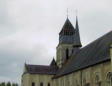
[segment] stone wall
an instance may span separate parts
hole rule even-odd
[[[51,75],[37,74],[29,74],[27,73],[23,75],[22,78],[22,86],[32,86],[32,83],[35,83],[35,86],[40,86],[40,83],[43,83],[43,86],[48,86],[48,82],[50,85],[51,86],[52,86],[52,80],[51,80],[53,76]]]
[[[111,70],[111,62],[110,61],[96,65],[90,67],[82,70],[77,71],[73,73],[63,76],[53,80],[53,85],[51,86],[100,86],[97,84],[101,84],[101,86],[108,86],[107,75]]]
[[[66,61],[66,49],[70,50],[69,51],[69,56],[72,54],[73,46],[72,44],[62,44],[58,45],[56,52],[56,56],[57,54],[56,59],[57,64],[60,68]]]

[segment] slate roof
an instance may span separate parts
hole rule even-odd
[[[25,64],[26,69],[28,73],[33,74],[42,74],[55,75],[57,70],[58,70],[58,67],[53,63],[55,63],[54,60],[50,63],[52,64],[47,66],[45,65],[35,65]]]
[[[55,59],[53,57],[53,61],[52,59],[50,66],[57,66]]]
[[[86,68],[90,66],[94,66],[93,65],[101,63],[106,61],[110,61],[110,45],[112,42],[112,31],[110,31],[110,32],[99,38],[86,46],[80,49],[79,50],[75,55],[72,55],[71,59],[69,59],[67,63],[60,69],[59,70],[55,76],[52,78],[56,78],[70,73]]]
[[[64,30],[71,32],[74,32],[75,30],[75,29],[68,18],[67,18],[63,26],[61,31],[60,31],[59,35],[64,35]]]
[[[75,33],[74,46],[75,47],[81,47],[82,45],[80,39],[79,27],[78,22],[77,16],[76,15],[76,20]]]
[[[62,28],[62,29],[59,34],[59,44],[64,44],[62,43],[66,44],[70,44],[70,43],[74,45],[74,47],[81,47],[82,45],[80,40],[80,36],[79,29],[78,20],[76,16],[76,22],[75,29],[68,18],[66,20]]]

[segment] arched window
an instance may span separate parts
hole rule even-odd
[[[74,49],[72,49],[72,55],[74,53]]]
[[[95,77],[95,82],[96,86],[101,86],[101,83],[100,78],[98,74],[96,74]]]
[[[43,86],[43,83],[41,81],[40,86]]]
[[[76,86],[79,86],[77,79],[75,82]]]
[[[35,84],[36,83],[32,82],[32,86],[35,86]]]
[[[69,51],[70,50],[66,49],[66,60],[70,59],[69,58]]]
[[[107,82],[108,86],[112,86],[112,73],[110,72],[108,72],[107,75]]]
[[[48,83],[48,86],[50,86],[50,83]]]
[[[83,78],[83,85],[86,86],[86,80],[87,79]]]

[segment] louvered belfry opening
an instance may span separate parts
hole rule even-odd
[[[66,60],[70,59],[69,58],[69,51],[67,47],[66,52]]]

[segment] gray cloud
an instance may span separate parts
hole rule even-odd
[[[75,10],[78,9],[78,17],[80,29],[81,38],[83,45],[85,45],[111,30],[112,26],[111,24],[112,20],[112,13],[111,11],[112,7],[111,5],[112,1],[110,0],[65,0],[15,0],[0,0],[0,81],[10,81],[8,80],[19,82],[20,84],[21,75],[22,73],[25,59],[27,63],[36,64],[46,64],[48,65],[52,59],[53,56],[56,57],[55,53],[56,51],[56,47],[58,43],[58,34],[62,27],[66,19],[66,9],[69,8],[69,18],[74,26],[75,26],[75,14],[76,16]]]
[[[25,49],[20,46],[16,47],[17,43],[16,45],[16,42],[12,43],[6,43],[9,45],[5,45],[7,44],[1,46],[0,53],[1,60],[0,61],[0,68],[1,68],[0,72],[0,76],[6,78],[6,81],[8,77],[10,81],[11,80],[17,82],[18,82],[18,79],[20,79],[23,69],[23,67],[26,59],[27,64],[28,63],[29,63],[33,64],[31,63],[35,64],[33,63],[38,64],[42,64],[41,62],[45,63],[43,64],[48,64],[49,61],[50,63],[50,59],[47,59],[50,57],[47,52],[48,50],[40,44],[34,45],[31,50],[29,49]],[[2,80],[1,77],[0,79]],[[16,80],[15,78],[16,76]]]

